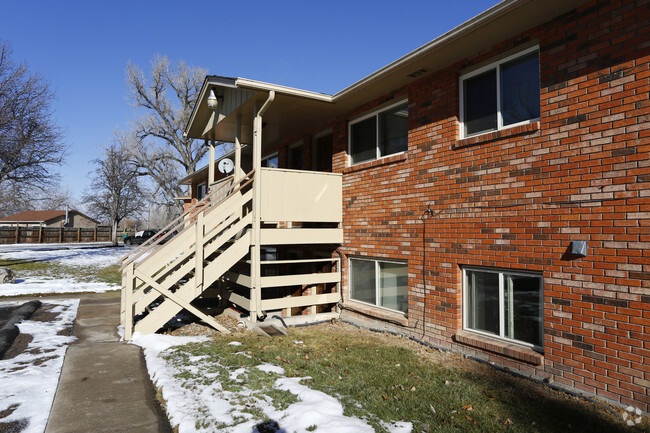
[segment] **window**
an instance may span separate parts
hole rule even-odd
[[[202,200],[206,195],[207,187],[206,183],[202,183],[197,185],[197,200]]]
[[[275,154],[272,154],[262,158],[261,163],[261,167],[276,168],[278,168],[278,153],[273,153]]]
[[[364,259],[354,259],[350,258],[350,299],[406,313],[408,309],[408,267],[406,263],[380,261]]]
[[[467,268],[463,270],[464,288],[464,325],[466,329],[494,335],[505,339],[514,340],[536,346],[542,346],[542,320],[543,316],[542,301],[543,286],[542,279],[540,275],[515,272]]]
[[[538,48],[534,47],[462,76],[460,82],[461,121],[463,125],[463,132],[465,137],[530,122],[540,118],[540,81]]]
[[[327,131],[315,136],[312,143],[312,170],[328,172],[332,172],[332,145],[333,137],[331,131]]]
[[[405,101],[349,123],[349,131],[350,143],[349,148],[352,164],[381,158],[390,155],[406,151],[408,147],[408,105]]]
[[[303,168],[303,145],[302,140],[301,142],[295,143],[288,148],[288,169],[295,169],[299,170]]]

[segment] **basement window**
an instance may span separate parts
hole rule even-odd
[[[361,302],[401,312],[406,314],[408,310],[408,267],[406,263],[381,261],[368,259],[350,258],[350,299]]]
[[[538,46],[505,58],[460,77],[460,99],[462,131],[465,137],[533,122],[540,119],[540,79]]]
[[[534,347],[542,347],[543,317],[543,285],[541,275],[525,273],[514,271],[504,271],[487,269],[463,268],[463,287],[464,325],[465,329]]]
[[[349,123],[349,153],[352,164],[378,159],[395,154],[405,152],[408,147],[408,105],[406,100],[385,108],[371,113]]]

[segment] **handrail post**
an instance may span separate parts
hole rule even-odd
[[[204,210],[201,210],[197,216],[196,224],[195,237],[195,296],[198,296],[201,292],[203,284],[203,263],[204,259],[203,255],[204,251],[204,244],[203,246],[205,232],[204,221]]]
[[[134,264],[132,261],[125,270],[126,277],[125,275],[126,283],[124,289],[124,301],[125,305],[124,312],[124,338],[127,342],[132,339],[133,325],[133,310],[134,312],[133,294],[135,282],[134,273]]]
[[[254,108],[253,131],[253,167],[255,174],[253,181],[252,231],[251,248],[251,270],[250,311],[249,320],[254,323],[257,321],[257,317],[261,301],[261,269],[260,258],[261,212],[261,167],[262,145],[262,117],[275,97],[275,91],[270,91],[267,99],[259,110],[256,103]]]

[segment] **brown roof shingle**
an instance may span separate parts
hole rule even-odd
[[[64,210],[49,210],[45,211],[26,211],[22,212],[12,215],[6,217],[0,218],[0,222],[46,222],[52,219],[65,215],[66,211]]]

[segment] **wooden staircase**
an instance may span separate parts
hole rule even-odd
[[[123,258],[123,281],[121,321],[125,331],[125,339],[130,340],[134,332],[145,334],[154,333],[184,309],[219,331],[228,332],[223,326],[192,304],[195,298],[217,296],[238,308],[248,312],[248,320],[254,322],[268,314],[297,315],[314,315],[333,311],[340,300],[341,260],[334,250],[343,241],[341,198],[341,176],[336,174],[282,169],[260,168],[258,173],[252,171],[236,182],[230,177],[212,185],[208,196],[162,230],[163,236],[154,238]]]
[[[134,331],[145,334],[154,333],[184,308],[214,328],[225,333],[230,332],[211,317],[192,305],[192,301],[199,297],[237,263],[249,254],[251,242],[252,206],[253,190],[251,186],[253,179],[253,171],[235,183],[232,177],[225,179],[203,199],[166,227],[160,233],[167,231],[161,238],[155,237],[123,258],[122,297],[121,322],[124,326],[126,340],[130,340]]]

